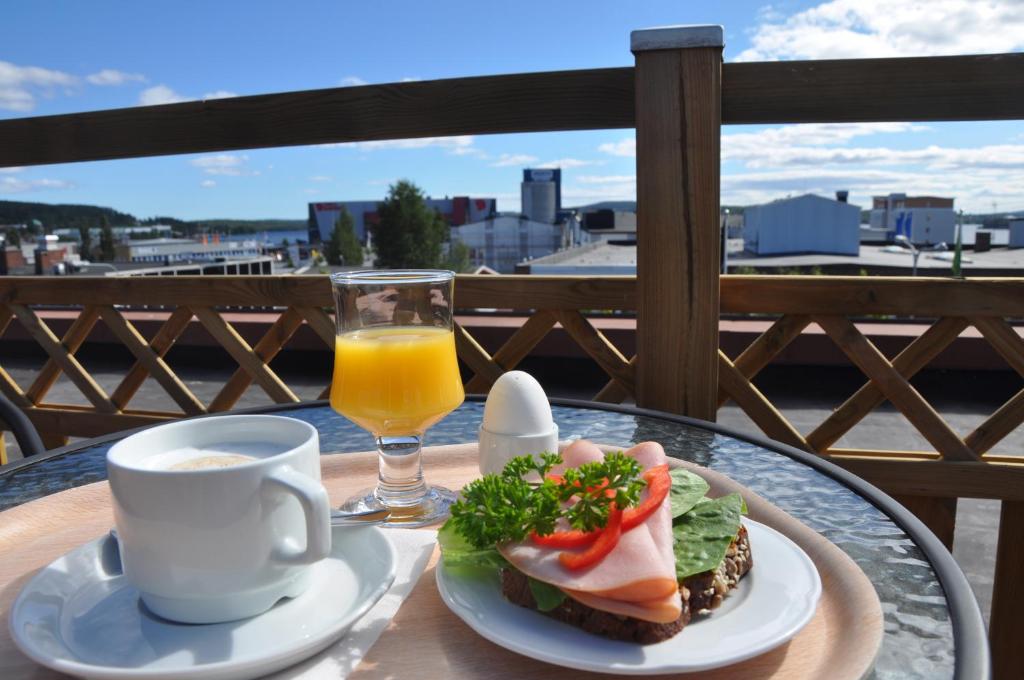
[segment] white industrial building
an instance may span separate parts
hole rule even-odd
[[[572,243],[572,232],[568,223],[556,224],[534,221],[522,215],[499,215],[480,221],[451,228],[451,241],[464,243],[469,250],[470,263],[475,266],[487,266],[501,273],[513,273],[517,263],[550,254]]]
[[[951,245],[955,240],[955,224],[954,199],[931,196],[908,196],[903,193],[894,193],[887,196],[874,196],[870,218],[870,225],[872,229],[886,230],[890,241],[897,235],[903,235],[916,244],[937,244],[943,241]]]
[[[115,244],[115,262],[141,262],[172,263],[176,262],[227,259],[253,258],[262,254],[260,244],[256,241],[224,241],[204,242],[188,239],[158,238],[160,239],[131,240]]]
[[[860,208],[841,200],[835,200],[811,194],[777,200],[768,204],[747,207],[744,212],[744,222],[743,233],[745,250],[757,255],[769,255],[793,253],[821,253],[857,256],[859,251],[859,232]]]

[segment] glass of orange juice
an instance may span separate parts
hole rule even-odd
[[[449,489],[424,483],[420,452],[425,431],[464,402],[464,393],[455,351],[452,315],[454,272],[433,270],[343,272],[331,276],[336,308],[336,350],[330,401],[332,408],[375,436],[379,457],[378,485],[357,495],[342,506],[343,511],[361,511],[387,508],[390,512],[388,523],[412,527],[433,523],[445,517],[455,496]]]

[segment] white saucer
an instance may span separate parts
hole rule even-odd
[[[210,680],[229,680],[261,676],[290,666],[324,649],[341,636],[383,596],[395,578],[396,560],[392,546],[381,530],[371,527],[334,529],[332,555],[311,567],[313,580],[308,590],[295,599],[283,600],[263,615],[235,622],[203,625],[177,624],[155,617],[142,606],[136,591],[126,583],[121,573],[116,541],[107,536],[77,548],[43,569],[25,586],[12,607],[9,624],[13,640],[33,661],[60,672],[87,678],[108,679],[138,678],[159,679],[203,678]]]
[[[677,636],[656,644],[642,645],[598,637],[507,601],[503,596],[497,571],[486,575],[457,573],[439,564],[435,578],[442,598],[451,610],[481,636],[507,649],[542,661],[574,669],[626,675],[646,675],[696,672],[729,665],[762,654],[790,640],[813,618],[821,593],[821,582],[813,561],[794,543],[780,532],[744,517],[753,554],[753,568],[717,610],[708,615],[697,615]]]

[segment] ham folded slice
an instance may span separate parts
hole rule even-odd
[[[675,620],[682,613],[675,572],[670,506],[666,502],[642,524],[623,534],[615,548],[603,560],[589,568],[576,571],[566,569],[558,560],[559,550],[539,546],[529,541],[499,546],[501,553],[513,566],[529,576],[562,589],[584,604],[602,610],[660,623]],[[576,467],[585,463],[602,460],[604,455],[595,444],[579,440],[566,448],[562,455],[566,467]],[[652,441],[630,448],[625,454],[635,457],[645,469],[666,463],[662,446]]]

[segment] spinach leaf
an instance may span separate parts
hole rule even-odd
[[[672,480],[669,499],[673,518],[679,517],[693,508],[705,495],[709,489],[707,482],[701,477],[682,468],[676,468],[671,471],[670,475]]]
[[[546,612],[555,609],[564,601],[567,596],[562,590],[550,584],[527,577],[531,593],[537,605],[539,611]]]
[[[450,519],[438,532],[438,540],[442,553],[442,558],[446,567],[454,568],[477,567],[491,568],[491,569],[504,567],[508,564],[495,547],[491,547],[480,549],[476,548],[457,532]]]
[[[734,493],[717,499],[702,499],[688,512],[673,520],[674,547],[677,578],[681,580],[698,573],[716,569],[725,557],[726,551],[739,532],[741,515],[747,509],[740,494]]]

